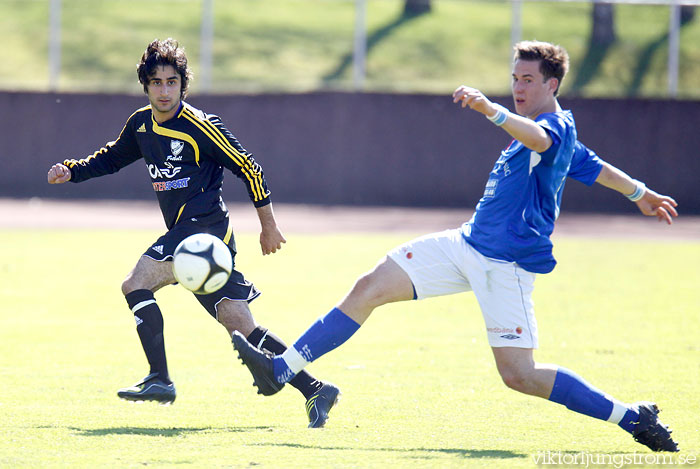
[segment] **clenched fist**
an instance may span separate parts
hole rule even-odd
[[[58,163],[53,165],[48,172],[47,178],[49,184],[59,184],[67,182],[71,179],[71,173],[69,168],[62,164]]]

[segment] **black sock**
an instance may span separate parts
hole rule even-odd
[[[247,337],[248,341],[260,349],[264,349],[276,355],[282,354],[287,348],[283,341],[263,327],[257,326],[255,330]],[[323,383],[317,380],[306,371],[302,369],[289,383],[303,394],[307,400],[322,387]]]
[[[169,377],[165,352],[163,334],[163,318],[160,310],[155,301],[153,293],[149,290],[142,289],[133,291],[125,295],[127,302],[135,317],[137,325],[137,331],[145,353],[150,366],[150,373],[158,373],[160,379],[169,384],[172,382]]]

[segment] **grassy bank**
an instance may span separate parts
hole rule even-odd
[[[355,2],[348,0],[235,0],[215,3],[215,31],[211,92],[300,91],[322,89],[353,89],[351,53],[355,18]],[[467,83],[492,94],[508,94],[509,78],[511,7],[506,1],[433,0],[433,12],[416,17],[403,16],[401,0],[372,0],[367,5],[367,71],[364,89],[407,92],[450,93],[458,84]],[[133,68],[149,40],[174,36],[186,46],[195,74],[192,93],[201,92],[200,41],[201,1],[154,1],[146,3],[132,0],[62,0],[62,68],[58,90],[98,92],[140,92]],[[572,71],[564,87],[564,93],[588,96],[665,96],[667,89],[668,32],[669,8],[660,6],[615,6],[618,41],[607,49],[589,48],[590,4],[574,2],[557,3],[532,1],[523,6],[522,37],[552,41],[564,45],[572,56]],[[48,46],[49,0],[0,0],[0,44],[5,62],[0,69],[0,89],[46,90],[48,86]],[[700,70],[700,20],[696,19],[682,27],[679,87],[681,97],[700,98],[700,86],[696,78]]]

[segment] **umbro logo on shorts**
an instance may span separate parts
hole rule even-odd
[[[506,335],[502,335],[499,337],[509,340],[513,340],[520,339],[520,336],[512,334],[504,334]]]

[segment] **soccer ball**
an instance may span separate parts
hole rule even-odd
[[[233,266],[233,260],[228,246],[220,239],[212,235],[204,233],[199,233],[190,236],[181,241],[175,250],[173,257],[173,272],[176,280],[185,288],[199,295],[210,294],[220,289],[229,279]]]

